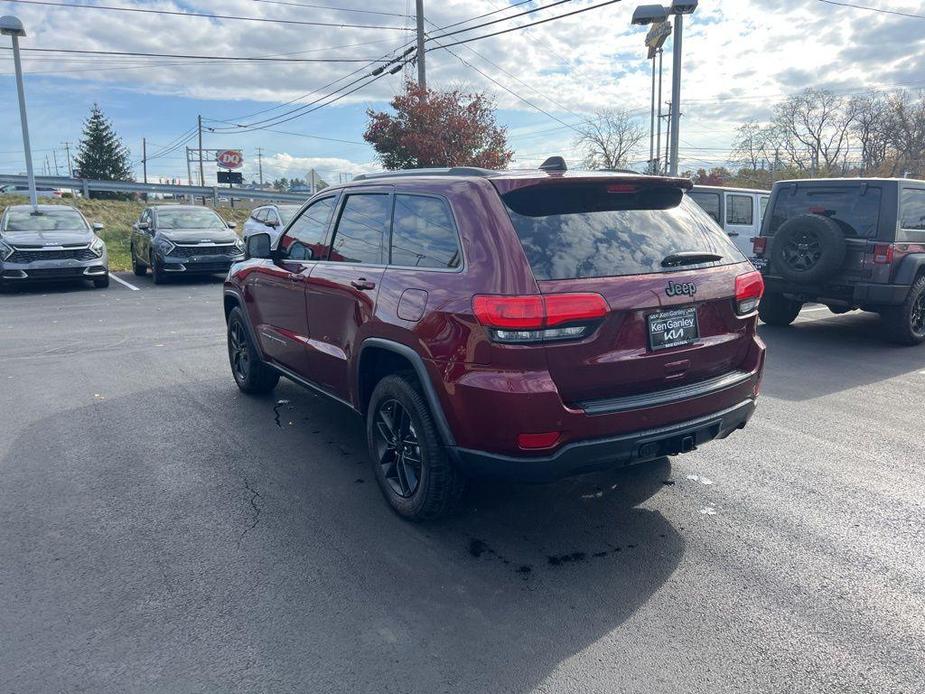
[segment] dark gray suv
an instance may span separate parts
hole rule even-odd
[[[189,205],[154,205],[144,209],[138,221],[133,225],[130,246],[133,271],[136,276],[144,276],[150,267],[155,284],[161,284],[169,274],[202,274],[227,273],[231,264],[244,258],[244,244],[233,230],[235,224],[224,220],[211,208]]]
[[[44,280],[90,280],[98,288],[108,287],[109,283],[107,250],[104,241],[95,233],[103,228],[102,224],[90,224],[77,209],[63,205],[13,205],[5,209],[0,220],[0,285],[12,285]]]
[[[754,239],[755,263],[762,272],[767,290],[758,310],[761,320],[772,325],[788,325],[796,318],[805,302],[821,302],[837,314],[857,309],[880,313],[888,339],[899,344],[912,345],[925,342],[925,181],[906,179],[799,179],[775,183],[759,237]]]

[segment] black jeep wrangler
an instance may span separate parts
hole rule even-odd
[[[759,236],[753,240],[756,264],[765,278],[766,291],[758,313],[765,324],[787,326],[796,318],[805,302],[822,302],[836,314],[858,309],[880,313],[887,339],[900,344],[913,345],[925,341],[925,181],[905,179],[812,179],[775,182]]]

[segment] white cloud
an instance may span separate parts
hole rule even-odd
[[[692,165],[724,159],[735,126],[747,118],[765,116],[775,100],[809,86],[826,86],[847,92],[894,85],[923,86],[925,35],[921,21],[801,0],[756,3],[749,0],[705,1],[687,23],[684,39],[684,59],[682,152]],[[647,124],[651,78],[643,47],[644,30],[629,23],[635,2],[629,1],[451,49],[502,84],[569,123],[597,108],[619,106],[635,110]],[[17,6],[29,34],[22,46],[216,55],[375,58],[412,40],[413,31],[318,27],[126,13],[63,7]],[[126,84],[141,92],[219,100],[264,100],[268,106],[298,98],[362,66],[354,63],[235,63],[29,54],[25,69],[73,79]],[[219,13],[307,21],[413,26],[413,19],[231,0],[218,4],[202,0],[141,2],[109,0],[124,6]],[[445,51],[427,53],[429,83],[439,86],[462,84],[494,92],[500,107],[536,114],[532,108],[492,83]],[[542,161],[543,152],[564,153],[574,160],[571,131],[550,119],[547,125],[513,129],[509,134],[521,161]],[[500,0],[428,0],[428,19],[439,27],[499,8]],[[401,76],[384,78],[337,103],[343,105],[385,101],[397,90]],[[551,9],[446,39],[452,41],[575,10],[598,0],[577,0]],[[280,173],[311,159],[280,156],[267,166]],[[364,4],[352,6],[401,13],[408,3]],[[910,0],[891,0],[890,9],[917,11],[921,4]],[[329,171],[365,166],[344,160],[326,165]],[[311,115],[286,124],[289,129],[309,127]],[[671,82],[665,82],[664,97],[669,99]],[[666,80],[670,74],[670,56],[666,55]],[[506,16],[498,13],[480,22]]]

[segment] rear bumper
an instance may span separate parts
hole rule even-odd
[[[828,300],[860,307],[903,304],[910,290],[910,285],[898,284],[859,282],[835,286],[809,285],[798,285],[778,277],[764,275],[766,292],[793,296],[805,302],[816,301],[824,303]]]
[[[569,443],[551,455],[539,456],[511,456],[463,448],[452,448],[451,452],[463,473],[473,476],[503,478],[534,482],[545,482],[597,470],[626,466],[689,451],[712,440],[725,438],[735,430],[743,428],[751,417],[756,406],[754,397],[714,414],[663,427],[612,437]]]

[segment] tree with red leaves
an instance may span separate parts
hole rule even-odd
[[[390,170],[412,168],[462,166],[470,166],[498,169],[506,168],[513,156],[513,151],[507,148],[506,129],[496,124],[493,99],[483,93],[463,93],[458,90],[442,91],[423,88],[412,82],[406,80],[403,93],[396,95],[390,103],[395,114],[367,110],[369,122],[363,138],[374,147],[383,165]]]

